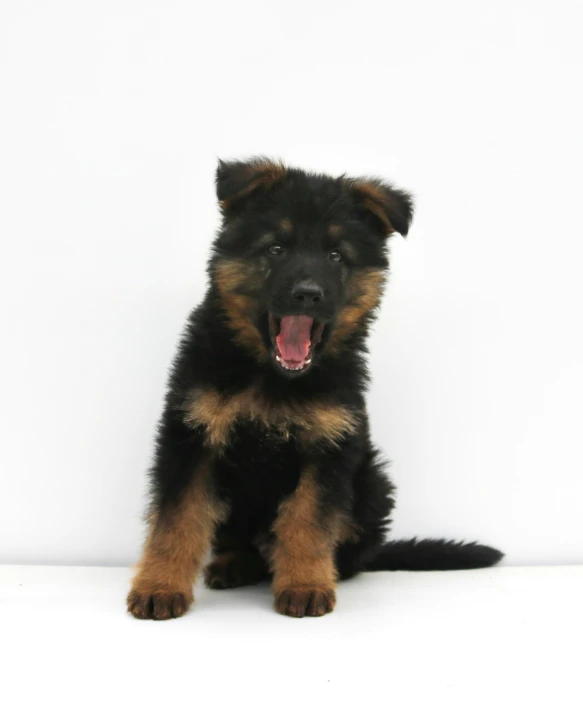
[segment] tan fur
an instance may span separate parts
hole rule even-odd
[[[226,518],[227,511],[225,505],[218,502],[212,494],[210,483],[210,466],[201,466],[191,486],[186,491],[177,507],[172,511],[163,514],[153,513],[149,520],[149,533],[147,537],[142,558],[132,584],[132,591],[128,599],[130,610],[144,606],[144,600],[158,596],[166,597],[175,594],[183,595],[187,607],[192,601],[192,585],[210,545],[217,525]],[[137,617],[140,612],[134,611]]]
[[[221,201],[220,205],[225,211],[232,202],[248,195],[261,186],[268,188],[272,186],[283,178],[286,173],[286,169],[284,165],[280,163],[267,160],[257,160],[247,164],[246,172],[241,177],[249,182],[235,194],[229,198]]]
[[[301,610],[309,607],[310,600],[323,600],[314,608],[326,610],[315,614],[322,614],[331,609],[335,601],[334,592],[337,576],[334,560],[335,547],[341,536],[340,519],[332,518],[324,525],[319,510],[318,487],[311,468],[303,472],[297,488],[293,494],[280,505],[278,516],[272,528],[276,538],[271,555],[271,564],[273,571],[273,588],[279,612],[303,617]]]
[[[217,263],[214,269],[215,279],[220,292],[229,293],[236,293],[249,286],[250,270],[250,264],[241,260],[231,259],[223,259]]]
[[[341,225],[333,224],[331,225],[330,225],[328,230],[330,235],[333,237],[337,238],[341,235],[342,231]]]
[[[348,518],[339,520],[338,529],[338,544],[349,543],[356,543],[360,540],[362,529],[350,518]]]
[[[340,313],[328,345],[328,350],[334,352],[340,350],[342,341],[357,329],[365,315],[376,308],[379,304],[381,299],[385,281],[385,274],[383,270],[377,269],[370,269],[355,275],[349,286],[347,303]]]
[[[319,441],[326,441],[336,445],[345,435],[356,432],[361,417],[357,411],[321,401],[316,401],[297,403],[290,402],[270,403],[258,388],[252,387],[240,393],[230,396],[221,395],[212,389],[194,391],[184,405],[187,423],[193,426],[204,426],[206,430],[206,440],[209,445],[215,447],[225,447],[231,428],[238,419],[246,419],[258,422],[268,430],[279,433],[283,438],[288,438],[295,429],[297,436],[308,443]]]
[[[282,219],[280,223],[280,227],[283,232],[287,233],[291,233],[293,228],[292,223],[289,219]]]
[[[395,231],[388,216],[387,210],[391,203],[388,194],[380,187],[375,183],[365,180],[354,179],[350,182],[352,186],[358,193],[362,199],[362,205],[374,214],[385,226],[387,235]]]
[[[225,310],[230,328],[234,331],[239,342],[260,360],[266,360],[268,356],[260,335],[252,319],[254,311],[254,301],[246,292],[251,290],[261,282],[261,275],[246,262],[238,260],[221,260],[215,267],[213,273],[215,282]]]

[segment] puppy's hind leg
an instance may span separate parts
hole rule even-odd
[[[216,553],[212,561],[206,568],[204,574],[205,584],[212,589],[226,589],[255,584],[268,579],[269,573],[267,563],[255,548],[251,547],[227,550]]]

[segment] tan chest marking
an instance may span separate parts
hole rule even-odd
[[[300,403],[274,403],[269,401],[253,387],[237,394],[229,396],[221,395],[214,390],[195,390],[185,403],[186,421],[192,426],[205,426],[208,444],[214,447],[224,447],[227,443],[230,431],[237,420],[251,420],[263,425],[266,430],[279,434],[284,438],[289,438],[293,435],[306,442],[327,441],[336,445],[345,435],[354,433],[359,425],[361,417],[359,412],[321,401],[315,401]]]

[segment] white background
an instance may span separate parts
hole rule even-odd
[[[1,692],[8,702],[28,702],[47,699],[47,691],[58,690],[58,702],[102,702],[106,700],[177,700],[206,697],[219,690],[218,700],[239,699],[267,700],[319,702],[355,700],[394,700],[398,702],[507,702],[538,701],[582,702],[581,657],[583,566],[506,568],[436,573],[368,573],[339,585],[337,607],[331,617],[295,619],[274,614],[269,584],[224,591],[199,588],[194,608],[183,618],[164,622],[136,620],[122,610],[129,576],[128,568],[25,566],[0,566],[0,607],[2,658]]]
[[[371,343],[373,382],[369,400],[374,437],[393,461],[391,472],[400,489],[394,534],[475,538],[503,548],[512,564],[583,563],[583,437],[583,335],[581,322],[583,238],[581,195],[582,137],[580,10],[575,2],[432,0],[282,3],[101,0],[97,2],[4,0],[0,17],[0,330],[0,562],[126,564],[138,556],[147,469],[168,366],[185,316],[203,294],[205,257],[218,220],[213,183],[216,159],[263,154],[283,158],[291,164],[330,172],[384,176],[416,193],[418,213],[408,241],[393,240],[393,278]]]

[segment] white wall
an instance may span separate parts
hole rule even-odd
[[[393,280],[372,341],[373,384],[369,402],[375,437],[393,460],[392,475],[400,487],[394,534],[479,538],[507,550],[509,563],[583,563],[583,336],[581,318],[583,291],[582,137],[580,12],[574,2],[432,0],[286,3],[113,0],[94,2],[3,2],[0,32],[0,298],[2,306],[0,356],[0,562],[124,564],[136,559],[140,538],[145,476],[168,365],[185,316],[203,293],[205,256],[218,219],[212,183],[217,156],[279,155],[292,164],[332,172],[386,176],[417,193],[418,213],[408,241],[393,241]]]

